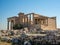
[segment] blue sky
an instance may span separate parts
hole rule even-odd
[[[60,28],[60,20],[59,22],[60,18],[60,0],[0,0],[0,29],[7,29],[7,18],[10,17],[15,16],[19,16],[17,14],[20,12],[24,12],[25,14],[28,13],[35,12],[33,13],[41,14],[45,16],[50,16],[48,17],[56,16],[57,18],[57,27]]]

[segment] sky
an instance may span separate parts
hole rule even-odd
[[[56,16],[56,21],[57,19],[56,23],[57,21],[57,28],[60,28],[60,0],[0,0],[0,30],[6,30],[7,28],[7,18],[15,16],[18,16],[18,13],[21,12],[26,13],[24,14],[31,13],[33,13],[31,12],[39,14],[50,17]]]

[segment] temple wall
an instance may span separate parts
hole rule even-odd
[[[48,18],[48,25],[41,25],[41,28],[44,30],[56,30],[56,19]]]

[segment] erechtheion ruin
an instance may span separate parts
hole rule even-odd
[[[8,30],[11,29],[9,30],[13,29],[13,25],[17,24],[21,24],[26,25],[30,27],[31,26],[36,26],[37,29],[38,27],[43,30],[56,30],[56,17],[49,17],[37,14],[33,13],[26,14],[22,13],[19,13],[18,16],[10,17],[6,20],[8,20],[7,28]]]

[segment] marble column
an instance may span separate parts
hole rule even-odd
[[[10,31],[12,28],[12,22],[10,22]]]
[[[28,14],[27,16],[27,27],[28,25]]]
[[[29,14],[29,20],[30,20],[29,24],[31,25],[31,14]]]
[[[9,30],[9,21],[6,23],[8,23],[7,26],[7,30]]]
[[[41,19],[39,20],[40,28],[41,30]]]
[[[11,22],[10,26],[10,30],[14,30],[13,29],[14,22]]]
[[[35,23],[34,16],[34,12],[32,15],[33,15],[33,26]]]
[[[33,25],[35,24],[34,21],[35,23],[34,17],[34,13],[32,13],[32,17]]]
[[[34,24],[34,14],[32,13],[31,12],[30,17],[32,22],[29,23]]]
[[[25,27],[25,15],[24,17],[24,22],[23,23]]]

